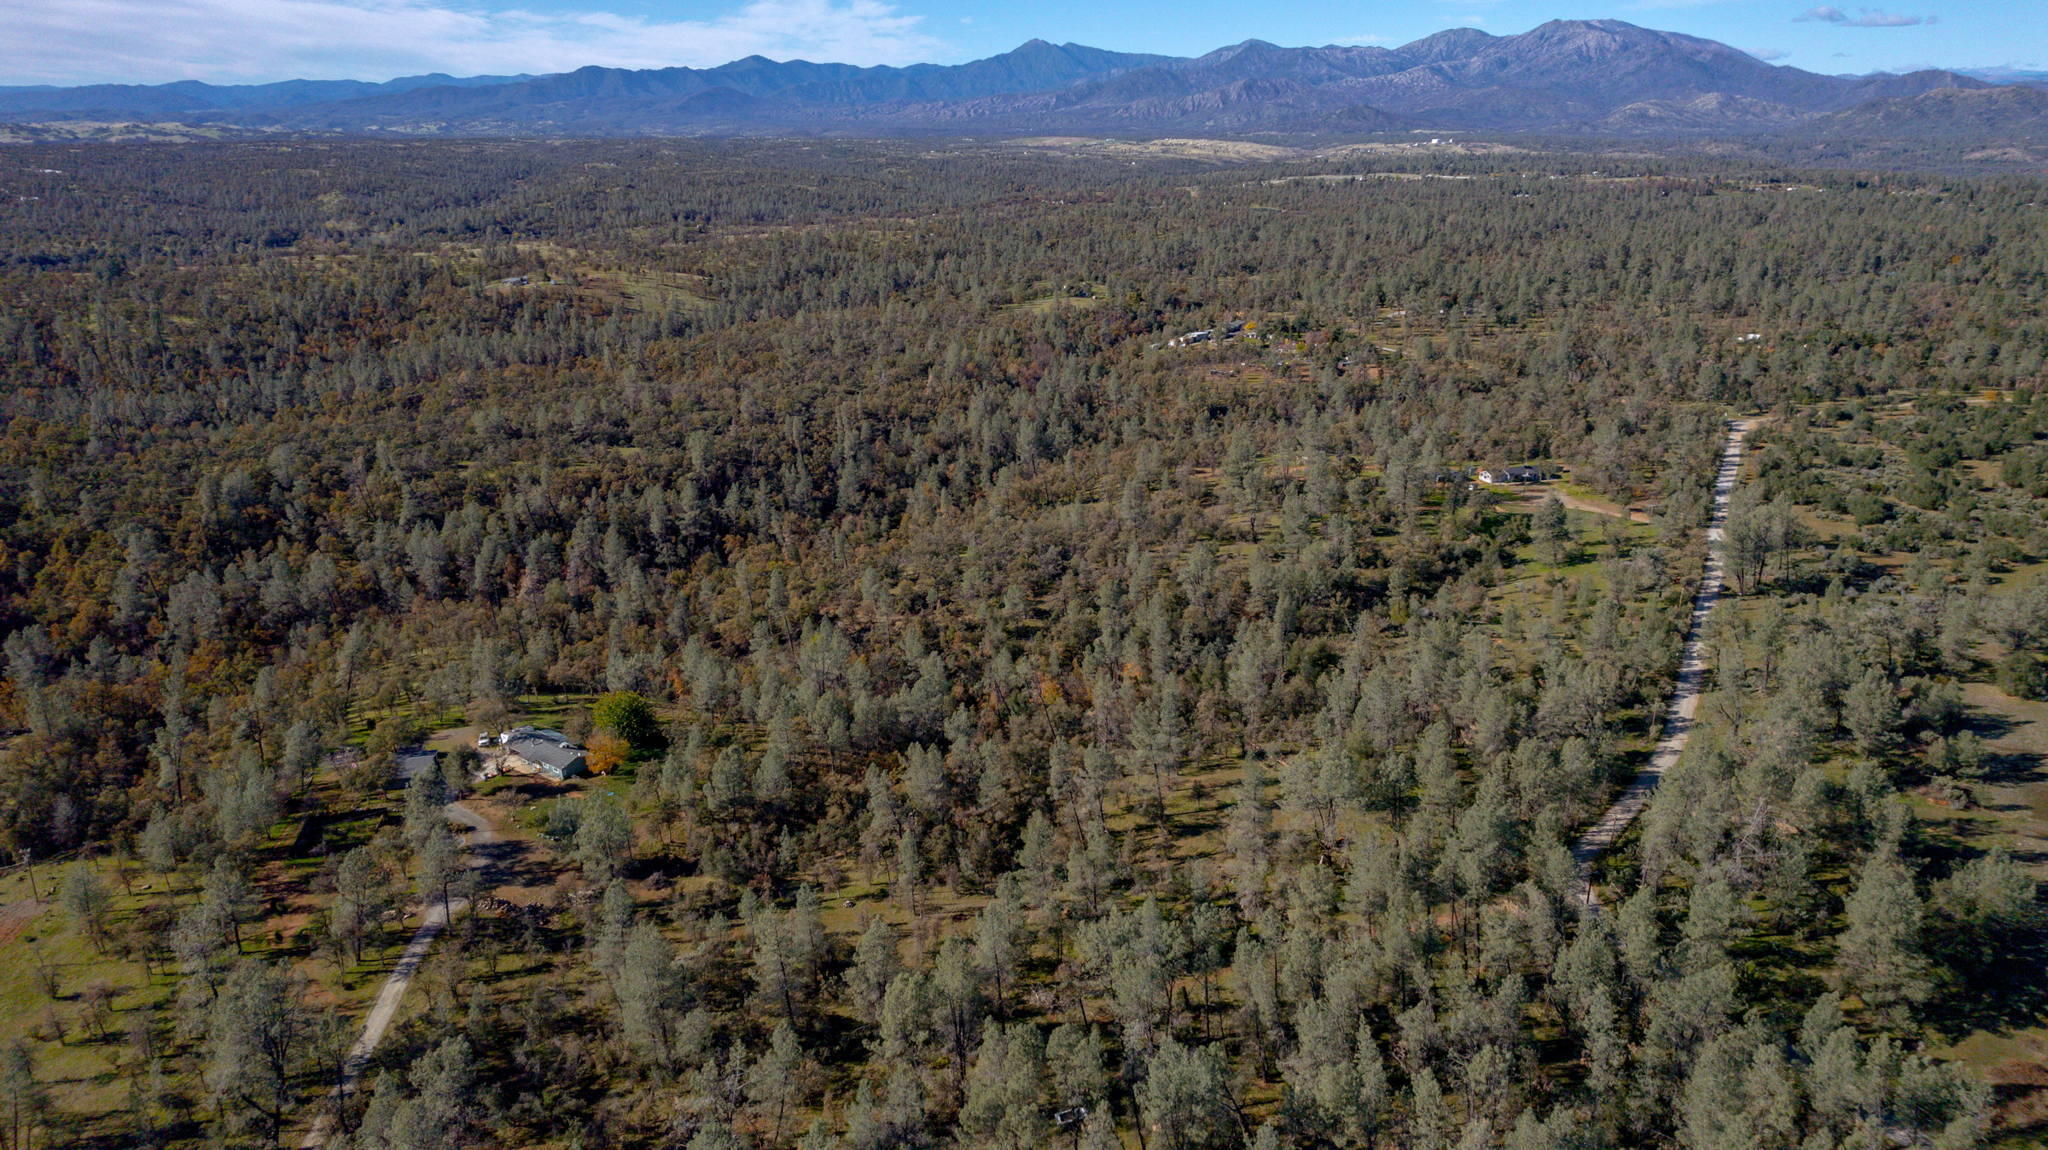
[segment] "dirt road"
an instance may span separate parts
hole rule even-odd
[[[1621,518],[1635,523],[1646,524],[1652,521],[1649,512],[1623,508],[1613,504],[1573,495],[1553,487],[1543,488],[1543,495],[1555,495],[1566,508],[1616,518]]]
[[[1555,496],[1565,508],[1643,524],[1651,523],[1651,516],[1647,511],[1625,508],[1609,502],[1577,496],[1550,484],[1519,486],[1480,483],[1479,487],[1517,496],[1522,504],[1533,506],[1541,503],[1548,497]]]
[[[468,900],[460,898],[431,904],[365,1017],[362,1032],[345,1056],[342,1078],[336,1092],[341,1099],[352,1093],[361,1072],[394,1019],[412,979],[452,915],[465,908]],[[485,817],[457,801],[444,808],[448,819],[470,827],[468,868],[478,871],[485,863],[476,850],[498,841],[499,836]],[[303,1150],[313,1150],[324,1145],[332,1127],[333,1110],[321,1113],[301,1144]]]
[[[1583,905],[1597,909],[1599,903],[1591,882],[1593,863],[1614,845],[1647,806],[1663,774],[1676,762],[1688,742],[1706,674],[1702,635],[1705,621],[1722,596],[1724,588],[1725,526],[1730,499],[1740,472],[1745,438],[1755,425],[1755,420],[1731,421],[1716,473],[1712,512],[1707,533],[1708,552],[1683,643],[1678,672],[1664,716],[1661,736],[1648,763],[1596,822],[1583,833],[1573,847]]]

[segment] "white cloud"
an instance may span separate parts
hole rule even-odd
[[[1896,14],[1879,9],[1861,8],[1854,17],[1841,8],[1830,5],[1823,5],[1809,9],[1794,19],[1794,22],[1821,22],[1854,27],[1909,27],[1936,23],[1939,17]]]
[[[0,69],[0,83],[160,82],[175,79],[244,82],[294,78],[381,78],[431,71],[468,74],[566,71],[589,64],[635,68],[714,65],[752,54],[862,64],[902,64],[930,58],[944,47],[920,30],[921,17],[903,14],[888,0],[748,0],[723,14],[700,20],[654,20],[602,11],[556,13],[475,7],[460,0],[51,0],[0,0],[0,42],[17,45]]]
[[[1786,51],[1777,49],[1744,49],[1745,53],[1761,61],[1771,62],[1786,58],[1790,54]]]
[[[1366,34],[1339,38],[1329,42],[1341,46],[1383,46],[1390,43],[1390,38],[1384,35],[1372,34]]]

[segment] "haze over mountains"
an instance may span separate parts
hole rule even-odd
[[[302,81],[240,87],[197,84],[0,89],[0,122],[136,121],[343,134],[564,136],[817,134],[858,135],[1067,133],[1261,135],[1473,130],[1658,135],[1801,132],[2048,137],[2048,90],[2023,83],[2000,85],[1949,70],[1838,78],[1770,64],[1722,43],[1611,20],[1553,21],[1520,35],[1496,36],[1471,28],[1450,29],[1400,47],[1284,48],[1253,39],[1191,59],[1118,52],[1034,40],[1008,53],[956,66],[865,67],[748,57],[716,68],[631,70],[591,67],[548,76],[472,77],[422,76],[384,82]]]

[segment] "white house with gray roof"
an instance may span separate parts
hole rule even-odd
[[[531,727],[518,727],[496,737],[496,743],[503,748],[508,766],[529,771],[547,778],[561,780],[587,773],[587,754],[585,748],[574,745],[560,731]]]

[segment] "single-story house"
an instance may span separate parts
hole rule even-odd
[[[1521,484],[1542,482],[1545,478],[1543,472],[1536,467],[1523,465],[1480,470],[1477,477],[1481,482],[1491,484]]]
[[[497,737],[498,744],[503,747],[508,765],[516,769],[524,769],[547,778],[561,780],[588,773],[587,754],[584,748],[572,744],[558,731],[520,726]]]

